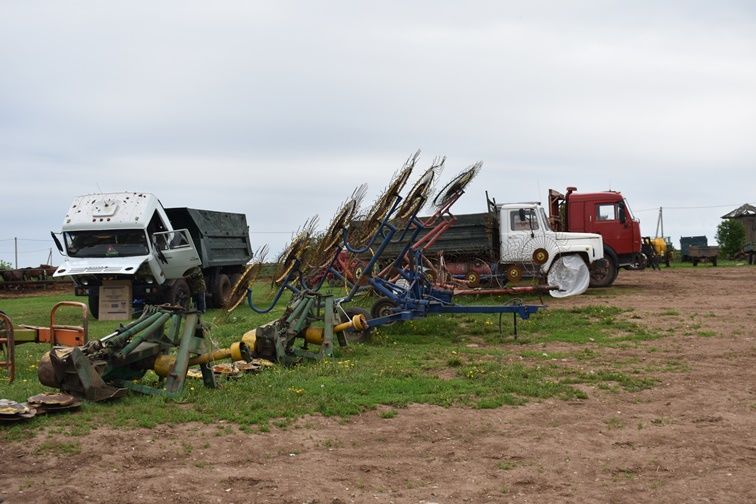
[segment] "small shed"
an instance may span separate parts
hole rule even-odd
[[[752,248],[756,243],[756,207],[747,203],[722,216],[722,219],[735,219],[740,221],[745,229],[746,237],[746,243],[751,245]]]

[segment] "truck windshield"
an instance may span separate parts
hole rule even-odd
[[[67,252],[70,257],[116,257],[145,255],[149,253],[146,236],[144,230],[130,230],[89,231],[77,231],[64,233]]]

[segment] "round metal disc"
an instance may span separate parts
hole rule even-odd
[[[521,266],[517,265],[512,265],[507,268],[506,272],[506,276],[509,282],[517,282],[522,279],[523,271]]]
[[[43,393],[32,396],[27,399],[28,404],[34,406],[38,405],[47,406],[68,406],[78,401],[74,396],[61,392],[57,393]]]
[[[476,272],[472,271],[474,272],[469,272],[466,276],[466,282],[468,287],[473,288],[478,287],[480,284],[480,275]]]
[[[549,254],[547,250],[543,248],[538,248],[533,252],[532,257],[533,263],[540,266],[547,262],[549,258]]]

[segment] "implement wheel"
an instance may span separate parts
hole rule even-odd
[[[372,319],[380,318],[392,315],[397,305],[395,302],[388,298],[384,297],[375,302],[372,307],[370,313]]]

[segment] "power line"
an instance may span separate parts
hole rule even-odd
[[[33,253],[45,251],[50,251],[49,247],[44,249],[26,250],[18,250],[18,255]],[[12,254],[16,251],[12,250],[8,250],[10,251],[0,251],[0,254]]]
[[[740,205],[734,204],[724,204],[722,205],[693,206],[685,206],[673,207],[663,206],[657,207],[638,210],[634,211],[638,213],[641,212],[653,211],[657,211],[661,208],[666,211],[667,210],[680,210],[703,209],[723,208],[732,207],[736,207]]]

